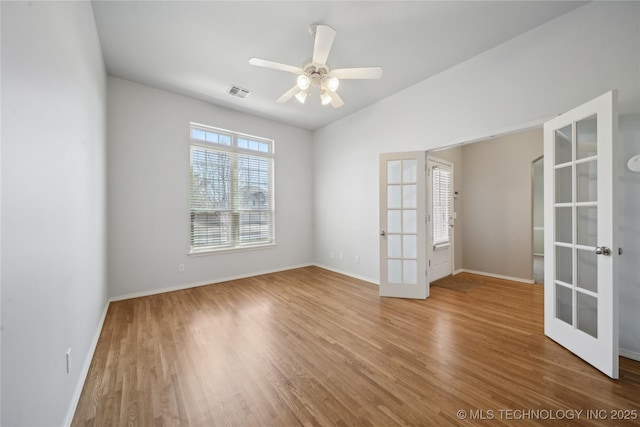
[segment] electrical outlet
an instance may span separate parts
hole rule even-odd
[[[185,265],[183,264],[179,264],[178,271],[180,272],[184,272],[185,270]]]
[[[360,258],[359,256],[355,256],[355,263],[358,264],[360,263]]]
[[[330,258],[334,258],[334,253],[332,250],[330,253]]]
[[[343,254],[341,251],[339,254],[339,260],[342,261],[343,259]]]
[[[69,348],[66,353],[66,373],[69,374],[71,369],[71,348]]]

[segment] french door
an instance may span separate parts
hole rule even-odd
[[[425,152],[382,154],[380,158],[380,286],[379,290],[380,296],[425,299],[429,293],[426,272],[426,226],[425,221],[426,201]]]
[[[617,260],[619,255],[615,225],[616,211],[616,182],[614,168],[617,129],[616,92],[610,92],[549,121],[544,125],[545,237],[545,267],[544,298],[545,334],[612,378],[618,378],[618,311]]]

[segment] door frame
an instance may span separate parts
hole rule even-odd
[[[544,159],[545,157],[543,148],[543,154],[531,161],[531,194],[532,198],[531,205],[532,209],[531,216],[531,226],[532,234],[531,238],[532,246],[532,250],[531,254],[534,261],[532,264],[532,276],[535,282],[535,258],[536,254],[535,247],[535,210],[536,206],[535,199],[535,165],[538,161],[542,161],[542,184],[543,210],[544,208]],[[544,209],[542,213],[543,215],[543,249],[542,247],[543,253],[538,255],[544,256]],[[544,134],[543,136],[543,145],[544,143]]]

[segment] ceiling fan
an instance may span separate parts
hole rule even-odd
[[[320,24],[313,24],[308,31],[315,37],[313,56],[302,68],[257,58],[251,58],[248,62],[252,65],[284,71],[298,75],[295,85],[275,101],[279,103],[285,103],[295,96],[298,101],[304,103],[312,87],[319,90],[322,105],[331,104],[333,108],[338,108],[344,105],[342,98],[338,95],[337,90],[341,79],[379,79],[382,75],[382,67],[371,67],[332,69],[326,64],[336,33],[331,26]]]

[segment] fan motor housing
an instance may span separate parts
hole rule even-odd
[[[325,65],[318,65],[313,63],[309,63],[303,67],[304,74],[308,76],[310,80],[312,85],[319,87],[322,83],[329,73],[329,67]]]

